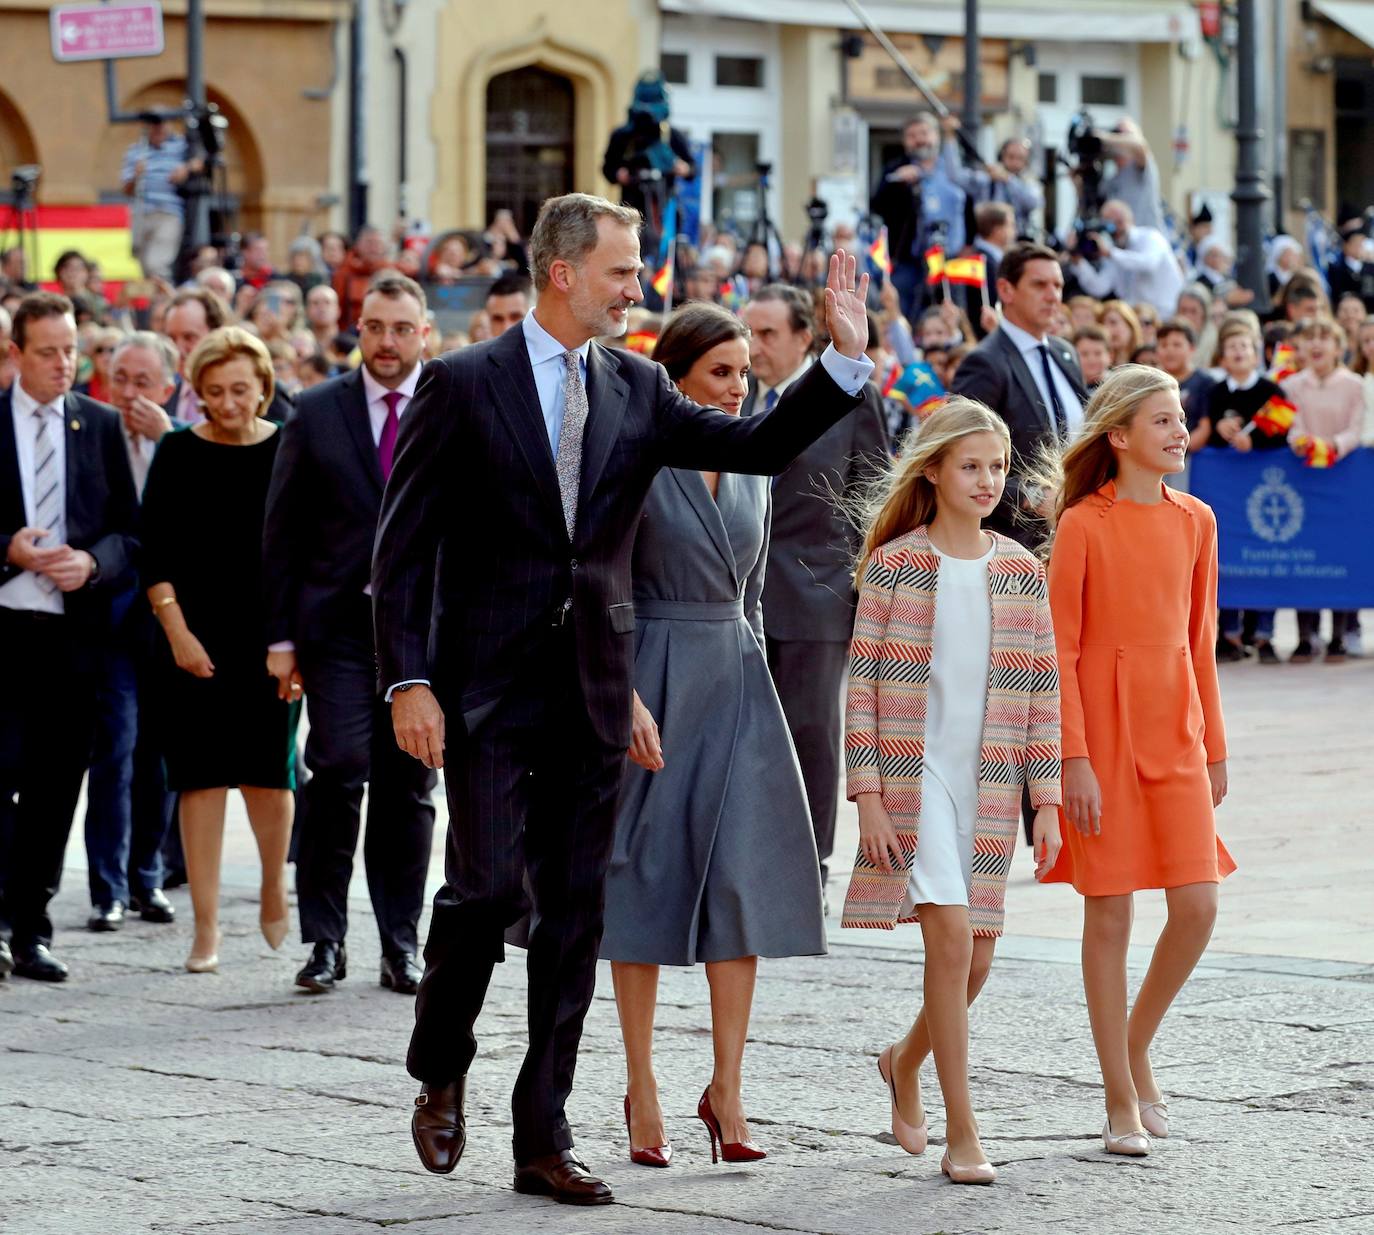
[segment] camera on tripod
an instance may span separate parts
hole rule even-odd
[[[42,173],[42,166],[35,164],[17,165],[11,172],[11,192],[17,204],[32,197]]]
[[[1071,158],[1064,160],[1079,183],[1079,210],[1073,224],[1075,241],[1070,249],[1071,255],[1093,261],[1101,256],[1099,247],[1091,237],[1093,233],[1111,233],[1114,228],[1101,217],[1102,196],[1101,187],[1104,176],[1105,144],[1094,126],[1090,113],[1084,108],[1071,118],[1065,144]]]

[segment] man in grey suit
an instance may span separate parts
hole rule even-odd
[[[1045,536],[1043,514],[1055,497],[1023,483],[1024,470],[1047,444],[1070,441],[1082,423],[1087,394],[1072,345],[1048,332],[1062,301],[1064,279],[1056,253],[1043,245],[1021,242],[1008,247],[1001,260],[996,286],[1003,321],[962,362],[952,384],[953,393],[980,400],[1007,421],[1014,457],[1002,500],[986,521],[988,527],[1032,548]]]
[[[865,386],[862,406],[814,440],[774,482],[770,541],[762,604],[768,662],[798,755],[807,792],[824,889],[835,834],[842,733],[840,693],[854,621],[855,601],[851,573],[859,545],[859,533],[835,500],[850,501],[887,461],[888,441],[879,391],[870,383]],[[811,364],[814,340],[812,303],[805,291],[775,283],[762,288],[741,313],[752,332],[750,348],[754,385],[741,414],[766,413]]]

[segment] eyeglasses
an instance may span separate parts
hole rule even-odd
[[[393,326],[374,320],[360,322],[362,332],[373,338],[383,338],[389,333],[394,334],[397,339],[403,341],[413,338],[418,332],[417,327],[409,323],[400,323]]]

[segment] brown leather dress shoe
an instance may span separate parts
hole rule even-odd
[[[415,1110],[412,1117],[412,1138],[421,1162],[429,1172],[448,1175],[455,1169],[462,1157],[466,1141],[464,1107],[465,1077],[455,1082],[444,1085],[423,1085],[421,1094],[415,1099]]]
[[[516,1167],[514,1182],[515,1191],[526,1194],[548,1196],[560,1203],[583,1205],[613,1204],[614,1198],[611,1188],[602,1180],[590,1174],[571,1148],[537,1158]]]

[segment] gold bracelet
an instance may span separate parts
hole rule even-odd
[[[176,595],[160,598],[152,603],[152,609],[156,612],[169,605],[178,603]]]

